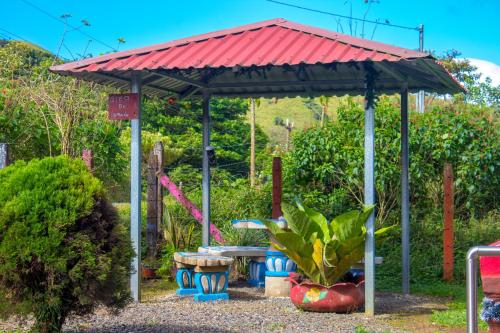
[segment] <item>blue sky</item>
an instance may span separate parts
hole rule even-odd
[[[57,17],[67,13],[72,15],[68,22],[74,26],[80,26],[82,19],[88,20],[92,26],[79,28],[115,49],[118,44],[117,39],[123,37],[127,42],[119,46],[121,50],[153,44],[248,23],[279,17],[306,24],[346,33],[350,33],[349,23],[347,19],[340,20],[340,26],[334,17],[288,7],[262,0],[168,0],[160,1],[64,0],[1,0],[0,15],[0,37],[13,33],[56,53],[64,31],[64,25],[30,6],[26,1]],[[464,57],[482,59],[500,64],[500,26],[498,22],[500,11],[500,0],[424,0],[414,1],[380,0],[372,4],[367,14],[366,19],[386,21],[395,24],[417,27],[421,22],[425,27],[425,49],[441,53],[452,48],[461,51]],[[368,6],[363,0],[279,0],[292,4],[347,15],[352,11],[353,17],[363,17]],[[66,34],[65,43],[60,52],[63,57],[70,59],[83,53],[85,49],[95,55],[111,50],[95,40],[88,43],[89,38],[75,30]],[[418,31],[377,26],[374,35],[374,40],[409,48],[418,48]],[[373,32],[374,26],[366,23],[365,32],[369,39]],[[352,27],[359,37],[362,25],[353,23]]]

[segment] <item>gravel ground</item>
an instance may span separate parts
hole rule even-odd
[[[363,312],[348,314],[336,314],[304,312],[296,309],[288,298],[265,298],[262,290],[240,286],[230,288],[230,302],[202,303],[194,302],[191,297],[180,298],[172,293],[146,301],[138,305],[130,305],[116,315],[101,307],[92,315],[68,318],[64,328],[65,332],[86,332],[90,333],[105,332],[215,332],[219,333],[232,332],[346,332],[353,333],[359,325],[369,332],[404,332],[389,325],[387,321],[403,310],[407,313],[416,313],[425,311],[428,298],[387,293],[377,294],[376,301],[377,315],[373,318],[365,318]],[[20,322],[14,317],[7,322],[1,322],[0,329],[29,328],[30,321]]]

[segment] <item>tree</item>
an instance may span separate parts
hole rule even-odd
[[[130,263],[133,253],[126,227],[119,222],[116,210],[106,199],[102,183],[89,172],[82,161],[64,156],[54,158],[35,159],[28,162],[20,161],[0,171],[0,183],[2,187],[0,194],[0,263],[0,298],[9,305],[6,309],[8,313],[25,314],[32,313],[36,319],[34,330],[44,333],[60,331],[66,317],[71,313],[80,314],[90,313],[97,305],[121,308],[129,301],[128,283],[131,269]]]
[[[461,52],[452,49],[446,52],[440,59],[445,67],[456,79],[462,83],[467,90],[467,94],[457,96],[458,101],[464,100],[465,102],[488,106],[498,109],[500,108],[500,86],[492,86],[491,78],[486,78],[484,82],[481,81],[482,74],[477,72],[477,67],[473,66],[468,59],[460,59]]]

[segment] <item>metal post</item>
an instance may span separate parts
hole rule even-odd
[[[202,246],[210,246],[210,168],[207,147],[210,146],[210,96],[207,92],[203,92],[203,101],[202,105],[203,109],[203,150],[202,173],[203,171],[202,180],[202,212],[203,216],[202,237]]]
[[[417,112],[422,113],[424,113],[425,109],[425,95],[423,90],[420,90],[417,95]],[[422,23],[419,27],[419,51],[422,52],[424,51],[424,26]]]
[[[470,249],[469,250],[466,257],[466,293],[467,301],[466,305],[467,309],[467,333],[477,333],[477,273],[477,261],[480,256],[500,256],[500,247],[494,246],[477,246]]]
[[[2,169],[8,166],[10,161],[9,160],[9,147],[7,143],[0,143],[0,169]]]
[[[367,78],[365,102],[365,129],[364,152],[364,201],[365,205],[373,205],[375,201],[374,163],[375,159],[375,152],[374,107],[374,85],[373,78]],[[375,260],[375,251],[374,228],[375,214],[373,211],[366,223],[366,227],[367,231],[365,245],[365,314],[372,317],[374,314]]]
[[[139,101],[139,107],[137,119],[131,119],[131,165],[130,169],[131,175],[131,205],[130,209],[131,219],[131,239],[134,250],[136,254],[132,261],[132,265],[133,271],[130,282],[131,291],[131,295],[135,302],[140,302],[141,261],[141,200],[141,109],[141,104]],[[130,88],[131,92],[141,94],[141,81],[139,73],[133,73],[131,79]]]
[[[406,82],[401,91],[401,168],[401,206],[402,240],[402,288],[403,294],[409,294],[410,290],[409,280],[410,272],[410,235],[409,212],[409,158],[408,135],[408,86]]]

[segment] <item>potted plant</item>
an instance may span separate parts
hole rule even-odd
[[[488,324],[490,333],[500,333],[500,301],[496,301],[492,299],[485,298],[483,302],[483,309],[481,313],[481,318]]]
[[[290,297],[295,306],[304,310],[322,312],[350,312],[355,310],[364,303],[364,281],[353,282],[341,281],[352,266],[364,257],[364,247],[366,232],[365,223],[373,210],[373,206],[366,207],[362,212],[356,211],[351,211],[337,217],[330,222],[320,213],[315,210],[297,203],[297,207],[285,203],[282,208],[289,230],[283,230],[279,228],[272,222],[264,222],[272,236],[273,246],[294,261],[303,274],[290,273],[291,288]],[[387,227],[374,232],[378,239],[392,227]]]
[[[155,258],[147,258],[142,262],[141,269],[141,274],[142,278],[147,279],[155,279],[156,277],[156,270],[158,265]]]

